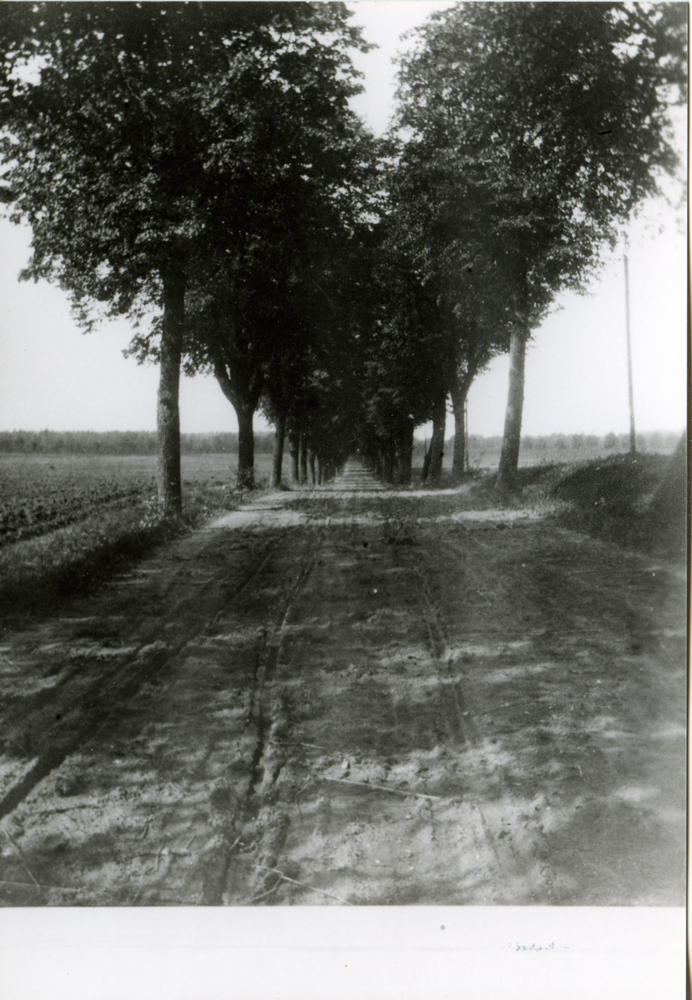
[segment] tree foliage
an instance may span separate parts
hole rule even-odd
[[[615,224],[628,218],[643,198],[658,193],[657,176],[676,167],[667,103],[680,98],[685,85],[685,10],[683,4],[575,3],[465,3],[434,15],[416,33],[416,44],[401,66],[397,126],[405,132],[404,175],[418,214],[421,265],[433,276],[464,286],[464,270],[470,268],[494,289],[494,303],[502,303],[512,346],[513,368],[500,479],[511,488],[516,471],[523,396],[523,360],[526,341],[557,293],[566,287],[581,290],[598,265],[601,246],[615,239]]]
[[[132,354],[159,360],[159,489],[167,508],[180,509],[178,373],[212,369],[239,414],[239,478],[249,482],[252,472],[252,417],[261,399],[266,413],[326,458],[356,447],[375,455],[388,476],[409,466],[413,427],[435,416],[434,468],[441,466],[446,395],[451,393],[458,427],[470,381],[496,354],[509,348],[513,365],[499,482],[511,488],[518,458],[525,345],[560,289],[583,289],[617,228],[676,166],[668,117],[669,104],[685,97],[685,4],[591,3],[463,3],[430,17],[401,63],[396,145],[378,146],[348,109],[348,98],[360,88],[349,53],[366,48],[343,3],[270,3],[8,3],[0,6],[0,198],[14,222],[28,221],[33,231],[32,256],[22,276],[57,281],[68,291],[86,329],[104,314],[156,319],[133,339]],[[388,199],[383,198],[383,154],[389,155]]]
[[[191,278],[212,253],[237,256],[259,230],[266,237],[270,225],[287,228],[292,206],[326,169],[324,160],[338,159],[335,124],[345,116],[347,98],[359,88],[349,55],[350,46],[364,47],[357,30],[347,25],[349,13],[341,3],[57,3],[7,4],[0,7],[0,40],[4,54],[0,74],[0,156],[6,167],[2,178],[14,221],[28,220],[33,232],[33,255],[23,276],[59,281],[70,293],[86,325],[93,321],[95,303],[108,314],[127,314],[137,322],[152,305],[161,313],[159,424],[163,462],[159,477],[162,499],[174,509],[180,508],[178,382],[183,337],[185,291]],[[325,123],[331,124],[329,147],[320,161]]]
[[[28,220],[33,230],[33,255],[25,276],[59,279],[76,297],[105,302],[112,313],[130,313],[139,295],[157,302],[156,271],[188,255],[194,237],[205,242],[232,223],[247,228],[261,201],[256,194],[280,172],[296,171],[285,145],[279,150],[276,136],[290,128],[294,146],[309,143],[305,128],[310,111],[314,111],[313,131],[318,135],[324,119],[324,105],[343,107],[349,94],[358,90],[353,75],[342,81],[347,64],[346,45],[358,44],[358,29],[347,28],[344,5],[301,3],[159,3],[155,4],[89,3],[6,4],[0,14],[0,37],[4,53],[0,91],[0,119],[4,132],[0,149],[8,168],[2,177],[12,194],[12,221]],[[305,110],[290,125],[298,102]],[[338,80],[325,95],[326,77]],[[249,187],[256,195],[249,203],[246,197]]]
[[[278,170],[254,191],[248,191],[243,201],[253,209],[251,226],[228,234],[215,252],[206,253],[193,282],[186,347],[188,364],[192,369],[211,367],[239,417],[241,440],[248,440],[247,453],[242,446],[237,475],[246,482],[252,482],[251,425],[241,426],[255,411],[262,393],[271,399],[274,412],[296,422],[317,355],[324,354],[324,341],[332,342],[334,355],[340,348],[335,342],[344,327],[349,290],[352,286],[351,261],[356,258],[362,232],[368,232],[365,214],[371,200],[376,146],[353,114],[344,108],[324,114],[311,149],[304,136],[315,126],[316,112],[301,130],[296,109],[288,116],[293,128],[286,135],[295,148],[283,151],[292,164],[290,175]]]

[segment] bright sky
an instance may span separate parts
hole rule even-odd
[[[111,323],[90,335],[83,335],[72,320],[67,295],[47,283],[17,283],[17,274],[29,257],[30,232],[0,220],[0,430],[155,430],[158,370],[121,357],[133,333],[125,322]],[[536,334],[527,359],[524,429],[525,434],[626,432],[629,426],[625,337],[625,292],[622,260],[617,257],[588,298],[567,294],[560,299],[561,310],[551,315]],[[686,419],[687,278],[686,235],[678,231],[671,211],[654,205],[647,213],[649,228],[642,223],[631,228],[629,256],[635,407],[637,430],[683,430]],[[420,23],[434,10],[452,5],[428,0],[359,0],[349,4],[367,39],[381,48],[354,60],[365,75],[366,92],[353,102],[354,108],[378,134],[387,126],[392,109],[395,69],[390,60],[401,47],[399,34]],[[183,432],[237,430],[235,414],[214,379],[198,377],[181,382],[181,424]],[[501,358],[474,384],[469,397],[469,432],[485,435],[502,434],[507,387],[508,358]],[[259,417],[256,429],[267,428]]]

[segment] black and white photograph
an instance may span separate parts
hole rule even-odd
[[[688,607],[688,464],[687,3],[670,2],[439,2],[432,0],[121,2],[7,0],[0,5],[0,970],[0,992],[13,1000],[334,1000],[683,999],[686,990]],[[97,960],[119,933],[127,944]]]

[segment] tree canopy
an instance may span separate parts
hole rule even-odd
[[[269,224],[286,227],[292,203],[340,159],[335,135],[347,112],[347,98],[360,88],[348,52],[353,46],[366,47],[342,3],[172,3],[130,4],[100,3],[9,3],[0,7],[0,41],[3,53],[0,75],[0,156],[6,167],[2,179],[14,221],[28,220],[33,232],[33,254],[23,277],[55,279],[69,291],[86,325],[93,321],[95,303],[108,314],[127,314],[137,321],[152,304],[161,314],[159,355],[161,366],[158,421],[161,441],[159,486],[162,502],[175,511],[180,505],[178,382],[184,333],[185,295],[191,273],[212,251],[231,254]]]
[[[499,485],[511,490],[519,457],[525,344],[560,290],[583,289],[618,227],[676,166],[668,110],[686,89],[686,6],[678,3],[462,3],[432,16],[414,35],[413,49],[401,59],[397,110],[390,140],[377,144],[347,106],[360,84],[350,56],[354,48],[368,49],[342,2],[7,3],[0,6],[0,197],[13,221],[31,225],[34,243],[24,278],[56,280],[68,291],[85,329],[103,315],[127,315],[136,324],[156,318],[133,338],[132,354],[159,360],[159,491],[164,508],[177,512],[181,502],[178,393],[180,371],[212,370],[238,413],[241,481],[252,479],[252,417],[260,401],[277,426],[301,435],[310,448],[336,455],[351,447],[374,455],[386,475],[407,474],[414,426],[433,417],[435,426],[429,460],[434,479],[441,469],[447,394],[452,395],[458,447],[463,441],[463,405],[472,380],[496,354],[509,350],[512,362]],[[463,469],[463,453],[455,448],[455,471]]]
[[[685,83],[685,6],[619,3],[465,3],[435,14],[415,33],[416,45],[401,63],[397,126],[406,135],[401,169],[412,200],[418,207],[419,257],[431,275],[462,287],[465,267],[490,279],[503,306],[512,343],[513,364],[500,481],[511,488],[517,464],[523,395],[523,357],[527,339],[558,291],[568,287],[581,290],[598,265],[601,246],[615,238],[615,223],[627,219],[644,197],[658,193],[657,175],[674,169],[678,161],[671,143],[668,103],[678,98]]]

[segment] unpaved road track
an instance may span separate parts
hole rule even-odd
[[[685,582],[681,569],[558,528],[520,511],[467,511],[464,492],[386,492],[355,465],[328,489],[267,494],[170,547],[92,595],[65,605],[62,616],[4,632],[0,653],[0,852],[0,899],[4,905],[146,905],[411,904],[684,905],[685,848]]]

